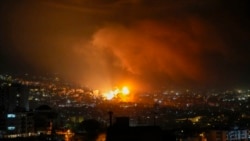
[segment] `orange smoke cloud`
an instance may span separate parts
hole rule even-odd
[[[202,80],[206,78],[203,67],[202,60],[202,55],[209,51],[222,53],[222,50],[218,50],[219,41],[215,38],[211,38],[211,33],[210,28],[201,22],[195,19],[192,19],[185,23],[188,25],[178,25],[147,21],[143,21],[130,26],[112,25],[104,27],[95,34],[93,38],[93,45],[97,47],[110,49],[120,62],[122,67],[132,74],[141,76],[142,77],[147,77],[150,73],[152,78],[158,74],[167,75],[169,79],[176,81],[182,81],[183,78],[198,81]],[[214,43],[208,43],[213,39]]]

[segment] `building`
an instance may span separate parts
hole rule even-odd
[[[27,113],[10,113],[6,115],[6,133],[5,137],[9,138],[20,137],[25,137],[30,136],[33,132],[34,134],[34,125],[33,114],[31,113],[25,112]]]
[[[17,83],[3,82],[0,87],[0,113],[1,111],[0,118],[0,139],[1,137],[5,137],[26,136],[27,133],[33,132],[34,127],[32,114],[28,113],[29,109],[28,94],[29,96],[28,87],[24,85],[22,85]]]
[[[3,111],[7,113],[10,112],[16,112],[29,111],[29,104],[28,99],[29,93],[28,88],[27,86],[16,83],[4,83],[1,85],[0,92],[0,106]]]
[[[34,112],[34,120],[35,132],[37,132],[39,134],[49,134],[47,135],[53,134],[55,127],[58,123],[57,122],[61,121],[57,118],[59,117],[57,112],[52,109],[52,108],[47,105],[42,105],[38,107],[37,107]]]
[[[213,130],[207,131],[205,136],[206,136],[208,141],[214,141],[212,140],[217,141],[248,141],[248,130],[244,129],[243,129],[233,128],[235,129],[227,130]]]
[[[107,131],[107,135],[106,140],[109,141],[141,141],[139,140],[146,141],[164,141],[162,140],[175,141],[176,139],[176,138],[173,133],[163,131],[159,126],[136,126],[130,127],[129,124],[129,118],[125,117],[118,117],[120,118],[116,118],[116,122],[112,126],[111,125]]]

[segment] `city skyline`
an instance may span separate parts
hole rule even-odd
[[[110,0],[104,1],[98,0],[94,1],[88,0],[59,1],[55,0],[39,0],[35,2],[28,0],[21,1],[13,0],[2,0],[0,16],[1,20],[0,27],[0,68],[1,72],[20,73],[57,73],[70,80],[78,83],[85,84],[98,89],[109,89],[115,86],[127,85],[135,89],[147,89],[151,88],[176,85],[182,87],[224,87],[231,86],[238,87],[243,86],[247,87],[250,83],[250,78],[248,74],[250,70],[249,41],[249,10],[246,5],[250,2],[246,0],[237,2],[232,0],[226,2],[213,0],[197,1],[193,0],[187,1],[182,0],[177,2],[160,0],[153,2],[146,0]]]

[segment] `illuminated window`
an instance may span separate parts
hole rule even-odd
[[[15,130],[15,127],[13,126],[8,126],[7,129],[10,130]]]
[[[7,114],[7,118],[15,118],[17,116],[14,114]]]

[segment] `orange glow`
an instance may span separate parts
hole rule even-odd
[[[124,86],[121,91],[122,94],[124,95],[128,95],[130,93],[129,89],[125,86]]]
[[[106,134],[103,133],[99,135],[98,136],[96,140],[97,141],[105,141],[106,139]]]
[[[122,89],[117,88],[108,92],[104,93],[102,94],[104,95],[102,95],[104,99],[109,100],[113,100],[111,99],[117,98],[122,101],[128,101],[130,92],[129,88],[127,86],[123,86],[125,87],[122,87]]]
[[[155,21],[141,21],[130,26],[116,25],[109,25],[102,28],[94,34],[92,44],[97,48],[101,48],[109,49],[120,64],[121,67],[142,83],[146,85],[144,80],[160,84],[159,80],[170,80],[180,84],[188,80],[193,80],[199,82],[209,79],[205,73],[206,71],[202,62],[199,58],[203,52],[212,51],[222,54],[224,53],[222,48],[219,41],[215,38],[206,37],[207,33],[212,34],[211,32],[213,28],[198,19],[191,18],[182,29],[182,24],[178,25],[168,24]],[[215,41],[217,43],[210,46],[210,43],[204,45],[204,40],[208,40],[207,39]],[[185,31],[186,27],[186,25],[191,28],[191,30]]]
[[[109,91],[109,92],[103,94],[104,99],[109,100],[113,99],[115,96],[114,92],[113,91]]]

